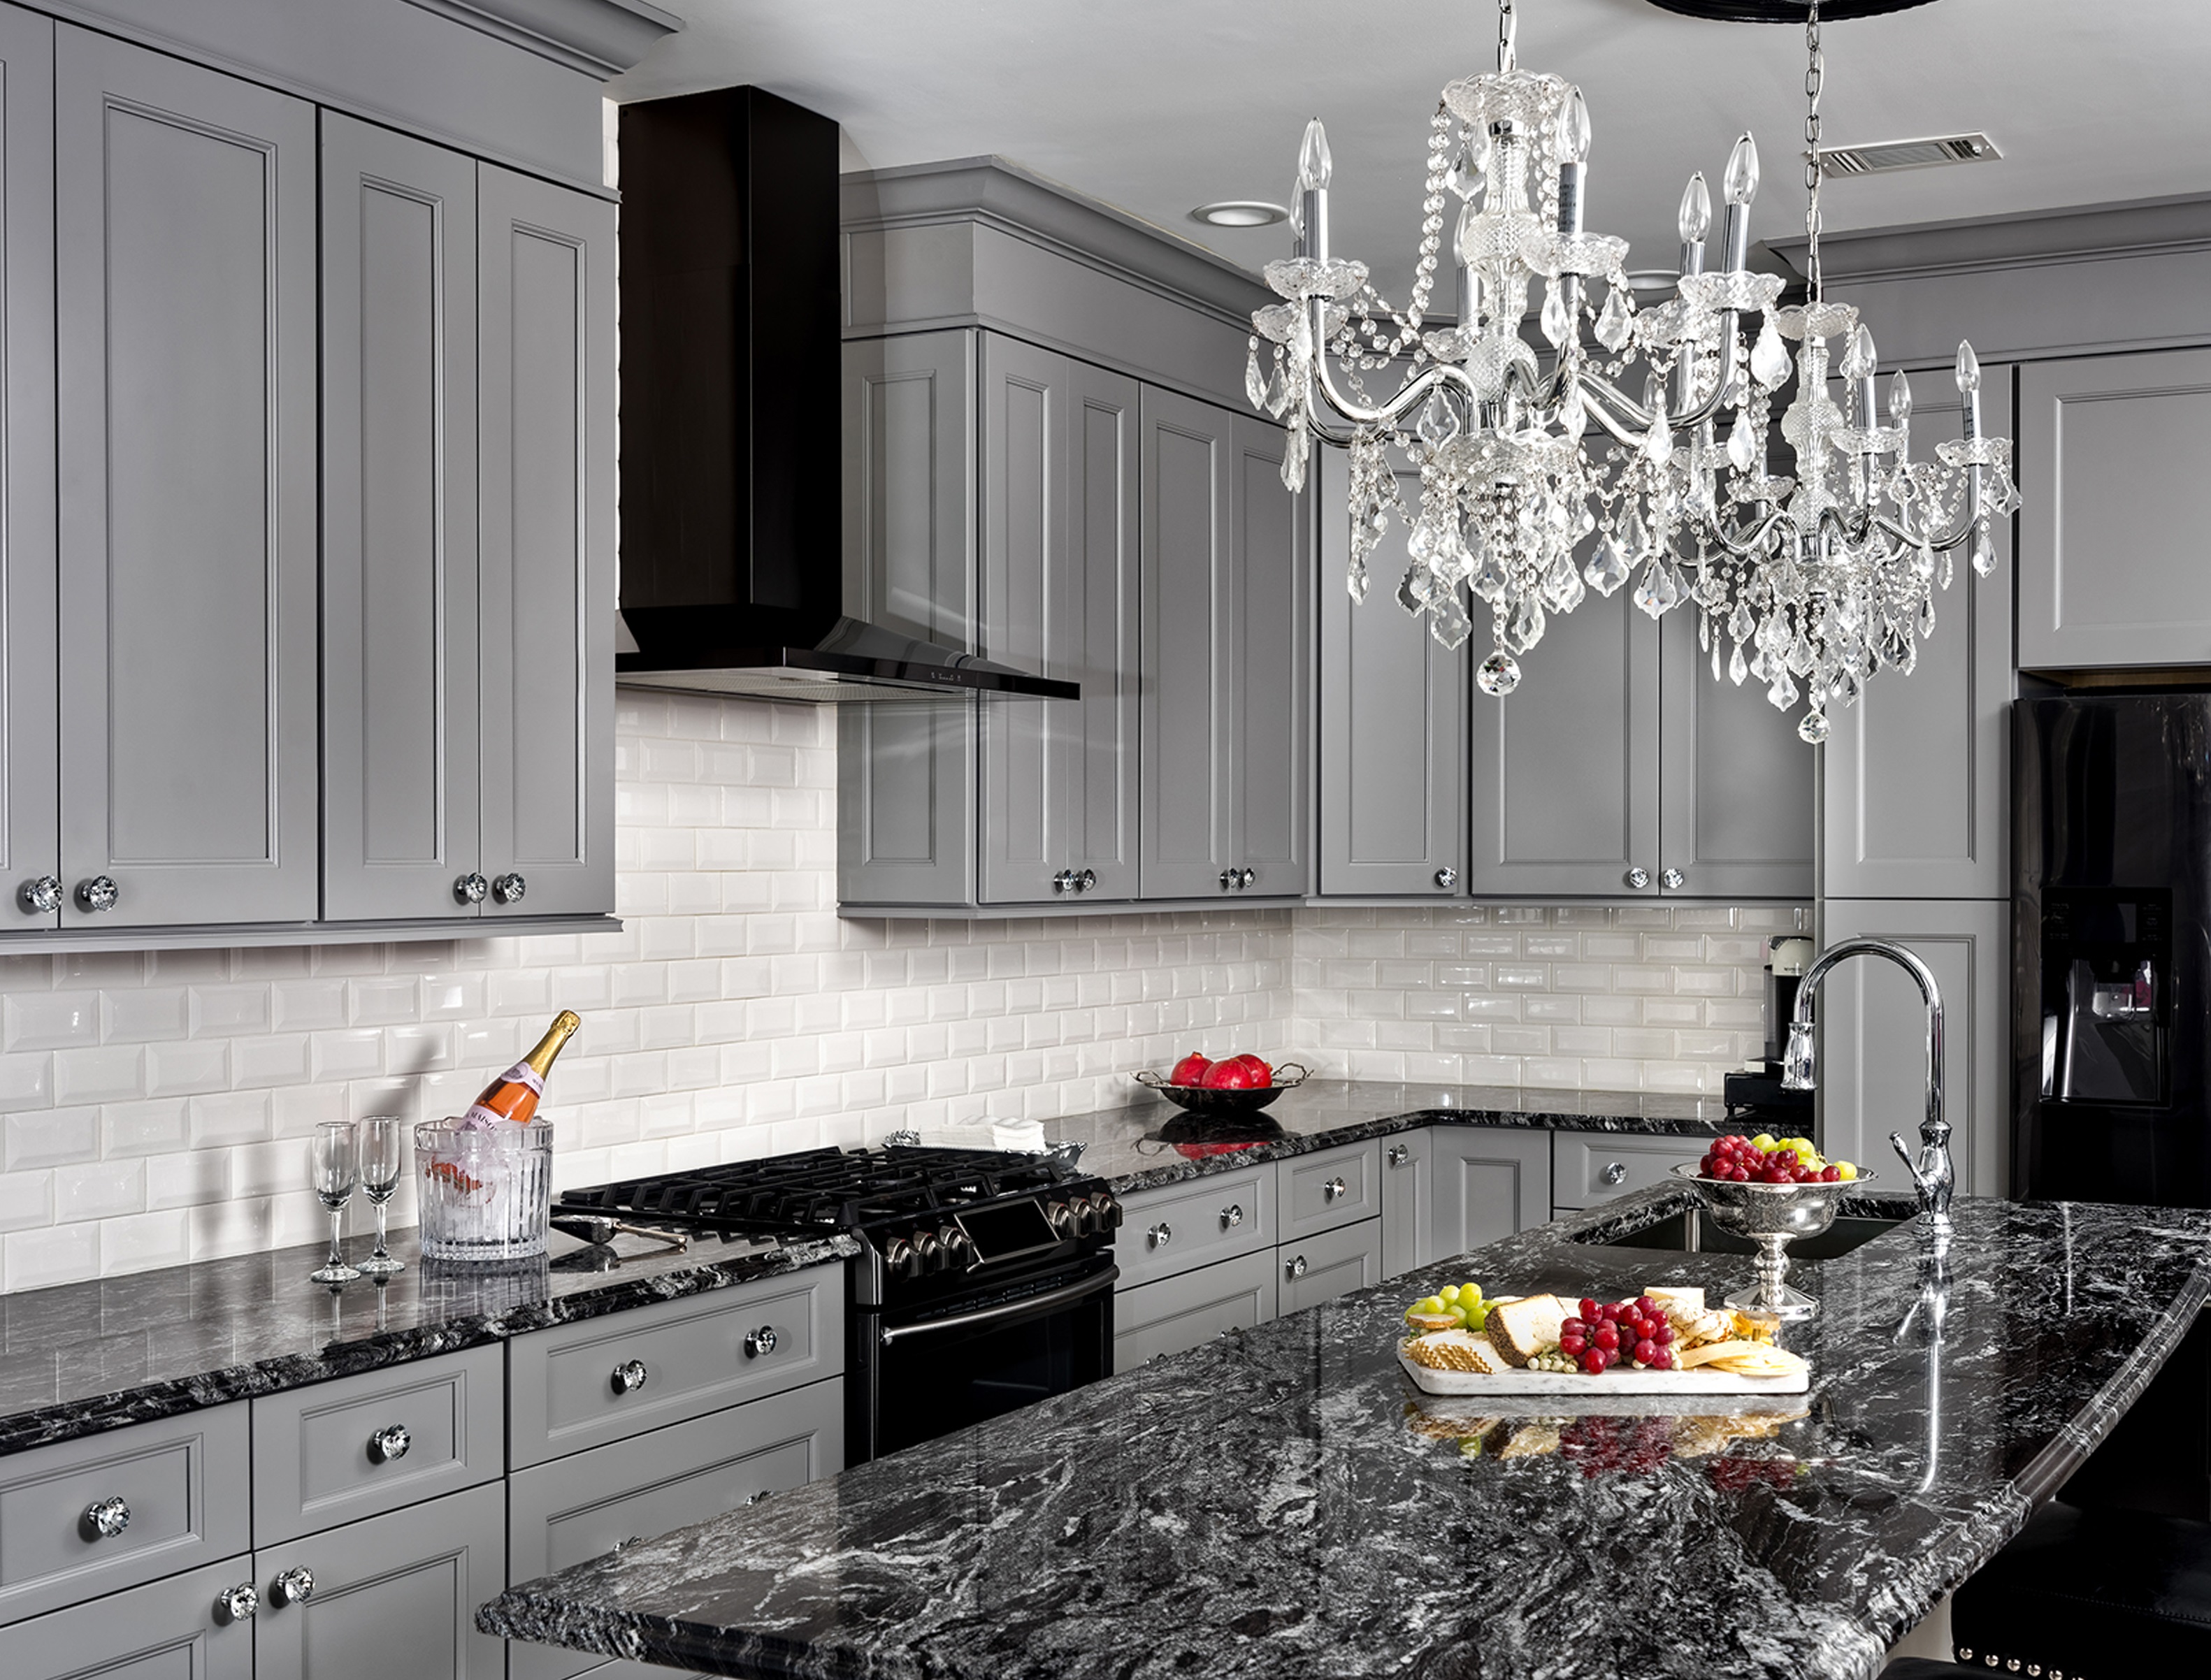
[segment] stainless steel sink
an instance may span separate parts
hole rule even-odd
[[[1683,1252],[1748,1255],[1756,1253],[1754,1244],[1717,1230],[1693,1208],[1669,1215],[1633,1230],[1608,1237],[1579,1236],[1570,1240],[1596,1246],[1673,1253]],[[1826,1260],[1843,1255],[1905,1222],[1906,1217],[1845,1213],[1838,1215],[1830,1229],[1819,1236],[1795,1240],[1789,1250],[1792,1260]]]

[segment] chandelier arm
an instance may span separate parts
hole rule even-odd
[[[1396,395],[1374,406],[1353,402],[1341,392],[1331,372],[1324,352],[1317,352],[1313,358],[1317,388],[1336,414],[1353,425],[1391,426],[1433,391],[1441,386],[1457,385],[1470,400],[1479,400],[1470,377],[1452,364],[1438,362],[1402,385]],[[1306,403],[1309,422],[1318,418],[1310,394]]]
[[[1740,536],[1732,535],[1716,521],[1707,529],[1724,549],[1737,558],[1752,558],[1763,547],[1766,536],[1785,516],[1783,510],[1772,509],[1759,519],[1755,524]]]
[[[1632,400],[1598,373],[1584,371],[1580,382],[1584,393],[1597,399],[1588,406],[1618,440],[1626,444],[1639,440],[1638,437],[1625,436],[1620,427],[1632,427],[1637,434],[1648,431],[1653,417],[1651,411]]]
[[[1624,420],[1615,418],[1608,408],[1606,400],[1584,402],[1584,412],[1618,444],[1631,450],[1640,447],[1648,427],[1647,416],[1639,426],[1633,420]],[[1580,384],[1585,395],[1590,393],[1594,386],[1603,383],[1596,377],[1584,372]],[[1608,385],[1601,395],[1604,399],[1626,401],[1619,393]]]

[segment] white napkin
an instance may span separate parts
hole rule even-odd
[[[1043,1124],[1033,1120],[984,1120],[924,1128],[919,1131],[920,1141],[924,1146],[993,1150],[1008,1151],[1039,1152],[1046,1147]]]

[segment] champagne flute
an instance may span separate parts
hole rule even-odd
[[[354,1193],[358,1176],[358,1153],[354,1127],[348,1121],[319,1122],[311,1140],[311,1186],[330,1216],[331,1231],[329,1256],[324,1266],[310,1274],[314,1281],[335,1285],[358,1278],[362,1273],[344,1261],[341,1247],[344,1209]]]
[[[403,1271],[405,1266],[388,1251],[386,1231],[388,1205],[401,1181],[403,1124],[397,1116],[378,1115],[361,1118],[355,1129],[360,1187],[374,1209],[377,1238],[373,1253],[358,1266],[361,1272],[383,1276]]]

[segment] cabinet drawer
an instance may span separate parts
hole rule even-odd
[[[792,1488],[835,1473],[844,1466],[842,1380],[832,1379],[515,1473],[509,1482],[508,1579],[528,1580],[607,1553],[636,1539],[651,1538],[737,1508],[765,1492]],[[563,1680],[604,1662],[601,1655],[518,1642],[510,1645],[510,1680]]]
[[[1283,1208],[1281,1241],[1285,1242],[1378,1216],[1381,1213],[1382,1141],[1378,1139],[1321,1151],[1279,1163]]]
[[[1128,1370],[1165,1355],[1198,1346],[1233,1330],[1247,1328],[1275,1317],[1277,1296],[1275,1251],[1271,1248],[1118,1293],[1115,1298],[1114,1369]]]
[[[845,1274],[841,1265],[825,1265],[793,1276],[770,1278],[516,1338],[509,1345],[509,1465],[520,1468],[842,1372]],[[772,1348],[763,1347],[757,1332],[772,1329]]]
[[[250,1546],[248,1407],[244,1401],[0,1458],[0,1623],[58,1608],[243,1552]],[[103,1535],[90,1519],[93,1507],[119,1500],[129,1514],[119,1533]]]
[[[1701,1159],[1707,1140],[1698,1137],[1560,1132],[1554,1134],[1553,1205],[1560,1209],[1581,1209],[1669,1180],[1674,1164]]]
[[[1278,1250],[1279,1305],[1284,1316],[1382,1281],[1382,1231],[1379,1219],[1371,1219],[1318,1234],[1293,1243],[1287,1242]]]
[[[503,1471],[503,1350],[493,1345],[252,1401],[254,1540],[264,1546],[496,1478]]]
[[[253,1559],[242,1555],[11,1627],[6,1635],[5,1672],[15,1680],[253,1680],[253,1622],[229,1620],[217,1607],[218,1597],[228,1589],[254,1583]]]
[[[1127,1284],[1146,1283],[1263,1248],[1271,1248],[1275,1242],[1275,1165],[1270,1163],[1136,1194],[1124,1198],[1124,1223],[1116,1242],[1116,1260]]]

